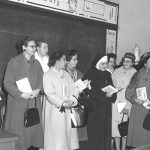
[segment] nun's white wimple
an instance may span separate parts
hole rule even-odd
[[[98,70],[99,68],[99,64],[102,63],[108,62],[108,57],[106,56],[104,56],[97,62],[96,67]]]

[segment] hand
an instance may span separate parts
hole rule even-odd
[[[36,89],[32,91],[30,98],[33,98],[37,97],[38,93],[39,95],[40,89]]]
[[[91,89],[90,83],[92,82],[89,80],[84,80],[83,82],[85,86],[89,89]]]
[[[32,95],[28,93],[24,93],[21,95],[21,99],[22,98],[26,100],[28,100],[31,96]]]
[[[106,97],[112,97],[113,94],[112,93],[108,93],[107,92]]]
[[[69,101],[64,101],[63,103],[63,107],[67,108],[65,109],[70,109],[74,103],[73,101],[67,100]]]
[[[137,104],[142,105],[143,105],[144,102],[142,102],[144,101],[136,98],[134,99]]]

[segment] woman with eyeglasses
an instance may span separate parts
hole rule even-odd
[[[125,53],[125,54],[122,60],[122,66],[114,71],[112,75],[112,78],[114,86],[119,90],[120,90],[117,94],[117,98],[114,104],[112,104],[112,139],[113,137],[115,142],[116,148],[116,150],[121,150],[119,149],[125,150],[126,148],[126,137],[121,137],[121,136],[118,129],[118,125],[121,121],[123,118],[123,121],[127,121],[128,117],[128,115],[123,113],[124,112],[118,112],[119,106],[119,104],[123,104],[123,102],[127,102],[126,98],[125,97],[125,92],[126,88],[135,72],[137,70],[132,67],[134,63],[135,59],[135,58],[134,54],[130,53]],[[130,106],[129,107],[128,109],[130,109],[131,105],[128,101],[128,104],[126,104],[126,107]],[[122,141],[122,143],[120,146],[120,141]],[[119,147],[122,146],[122,148]],[[125,111],[125,108],[124,109]],[[128,113],[129,115],[129,112]]]
[[[148,147],[144,149],[150,149],[148,148],[150,144],[150,132],[148,129],[144,128],[143,124],[145,117],[149,111],[150,107],[150,64],[150,52],[145,52],[141,57],[139,62],[141,66],[143,66],[133,77],[131,80],[131,81],[126,90],[126,93],[125,93],[127,100],[128,100],[132,103],[132,107],[130,117],[128,132],[127,141],[127,145],[132,147],[136,147],[138,149],[142,149],[147,145]],[[142,96],[142,93],[145,93],[144,96],[140,97],[139,92],[140,92]],[[141,90],[144,89],[146,90]]]
[[[40,63],[36,60],[35,60],[33,56],[36,50],[35,45],[36,47],[35,42],[33,38],[29,37],[26,37],[22,42],[22,48],[23,52],[10,60],[8,63],[4,79],[4,86],[7,92],[8,92],[7,103],[7,108],[5,130],[9,131],[17,135],[18,135],[19,139],[16,142],[16,150],[26,150],[32,148],[30,147],[34,147],[37,149],[43,147],[43,131],[41,121],[41,98],[40,94],[39,94],[42,89],[42,82],[43,72]],[[31,108],[35,107],[35,104],[38,110],[40,118],[40,123],[36,124],[33,126],[29,127],[25,127],[24,123],[24,114],[26,110],[27,106],[28,105],[30,109]],[[23,89],[21,88],[23,83],[28,83],[29,87],[31,87],[30,91],[27,91],[30,89]]]

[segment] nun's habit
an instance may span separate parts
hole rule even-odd
[[[97,55],[92,64],[90,68],[86,74],[85,73],[84,79],[86,79],[91,80],[91,84],[90,97],[89,101],[91,102],[92,106],[92,112],[89,113],[88,118],[87,129],[88,127],[88,150],[110,150],[111,148],[111,120],[112,112],[111,103],[116,101],[116,94],[115,94],[110,98],[106,97],[106,93],[104,93],[101,89],[106,86],[108,85],[112,85],[112,83],[111,74],[107,71],[103,71],[99,70],[97,66],[98,62],[102,59],[103,61],[104,56],[107,57],[103,54],[98,54],[100,55]]]

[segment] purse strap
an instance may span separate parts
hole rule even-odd
[[[124,117],[124,112],[123,115],[121,122],[122,124]]]
[[[34,98],[35,102],[35,108],[37,106],[37,102],[36,97]],[[29,98],[27,104],[26,108],[29,108],[29,100],[30,100]]]

